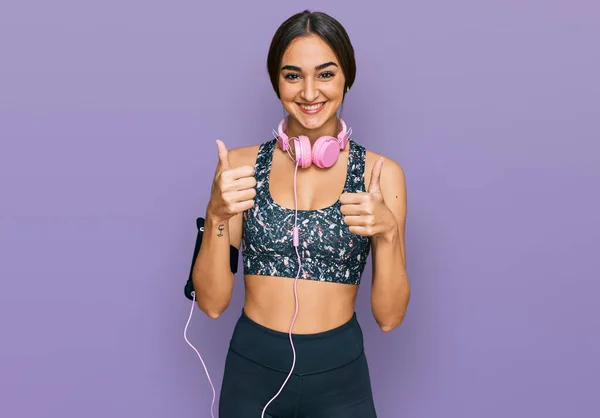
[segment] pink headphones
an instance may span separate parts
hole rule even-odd
[[[336,162],[341,150],[345,148],[351,131],[347,130],[345,122],[341,119],[339,119],[342,128],[337,137],[325,136],[319,137],[312,148],[310,142],[307,136],[301,135],[296,138],[290,138],[294,141],[295,155],[295,160],[303,168],[309,168],[313,162],[318,168],[329,168]],[[280,123],[276,133],[277,141],[283,151],[287,151],[291,155],[289,151],[290,149],[289,143],[290,139],[284,132],[288,118],[284,118]]]

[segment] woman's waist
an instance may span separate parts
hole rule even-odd
[[[296,364],[294,368],[297,374],[308,374],[326,371],[348,364],[357,359],[363,354],[364,348],[362,330],[357,320],[356,313],[352,312],[349,318],[339,325],[320,332],[298,333],[294,327],[291,336],[296,356]],[[230,343],[230,350],[260,365],[284,372],[289,372],[293,359],[293,353],[290,342],[289,327],[293,315],[288,318],[288,326],[285,332],[274,329],[256,321],[250,316],[244,308],[236,324]]]
[[[298,280],[296,284],[298,309],[292,333],[305,334],[324,332],[340,326],[350,320],[354,312],[358,286]],[[254,321],[268,328],[283,332],[289,332],[292,319],[296,313],[296,296],[294,290],[294,279],[268,276],[247,276],[244,309],[246,314]]]

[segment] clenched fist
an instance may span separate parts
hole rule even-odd
[[[228,151],[223,141],[217,140],[217,144],[219,159],[212,185],[211,192],[211,196],[207,208],[207,215],[219,222],[226,222],[232,217],[252,207],[254,203],[256,180],[253,176],[254,174],[254,167],[247,165],[234,168],[230,168]]]

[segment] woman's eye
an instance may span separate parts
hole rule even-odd
[[[288,73],[283,77],[287,80],[295,81],[301,78],[300,74],[294,73]],[[319,74],[319,78],[329,79],[335,75],[333,72],[328,71],[326,72]]]

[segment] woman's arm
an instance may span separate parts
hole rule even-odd
[[[394,161],[385,158],[382,169],[380,186],[385,206],[393,216],[388,231],[372,237],[372,250],[373,254],[372,271],[373,282],[371,296],[372,311],[377,323],[383,331],[389,332],[402,323],[406,312],[410,297],[410,287],[407,275],[406,267],[405,229],[407,205],[405,177],[402,168]]]
[[[211,318],[215,319],[219,317],[229,305],[232,295],[234,283],[234,276],[231,270],[230,261],[230,249],[231,245],[239,250],[241,244],[243,220],[243,211],[253,205],[255,180],[253,176],[253,163],[242,165],[247,159],[248,149],[244,148],[234,149],[228,152],[222,142],[219,146],[219,163],[216,170],[210,200],[207,206],[204,232],[201,246],[192,273],[192,279],[199,308]]]
[[[410,295],[410,289],[406,272],[405,260],[404,233],[406,210],[406,189],[403,171],[396,162],[369,152],[366,159],[378,158],[371,171],[369,186],[365,192],[355,193],[343,193],[340,199],[344,221],[349,227],[350,232],[360,235],[371,237],[373,260],[372,310],[377,323],[383,331],[391,331],[403,321]]]
[[[216,319],[223,313],[230,303],[234,284],[234,276],[231,270],[230,261],[230,244],[239,249],[241,240],[242,220],[242,214],[236,215],[225,222],[219,222],[207,211],[202,242],[200,250],[196,259],[192,275],[192,279],[196,295],[196,300],[199,308],[211,318]]]

